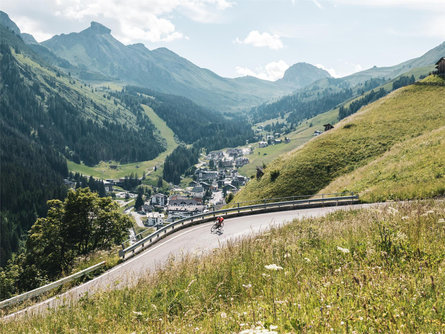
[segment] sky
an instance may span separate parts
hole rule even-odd
[[[142,43],[151,50],[160,47],[166,47],[201,67],[207,68],[224,77],[254,76],[267,80],[276,80],[282,77],[288,67],[298,62],[306,62],[325,69],[334,77],[340,77],[375,66],[391,66],[419,56],[445,41],[445,0],[125,0],[2,0],[0,6],[20,28],[22,32],[30,33],[40,42],[62,33],[78,32],[89,27],[91,21],[97,21],[110,28],[114,37],[125,44]]]

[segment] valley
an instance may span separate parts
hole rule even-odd
[[[391,66],[373,67],[340,77],[324,66],[301,61],[289,66],[283,59],[253,70],[238,67],[247,76],[226,78],[197,65],[169,49],[119,38],[123,32],[94,21],[78,32],[53,34],[44,41],[22,32],[6,13],[0,10],[0,186],[0,299],[4,300],[104,260],[107,273],[97,278],[98,285],[116,284],[119,288],[78,299],[69,312],[62,308],[48,315],[27,318],[24,322],[0,322],[1,332],[136,332],[149,328],[149,332],[234,332],[241,333],[385,331],[420,332],[444,327],[444,297],[436,292],[445,282],[442,274],[445,173],[445,41],[417,57]],[[219,209],[296,196],[319,197],[334,194],[357,194],[361,204],[346,211],[320,208],[306,215],[303,211],[280,212],[236,218],[227,216],[226,232],[212,235],[208,248],[210,221],[174,234],[141,255],[157,254],[147,266],[138,265],[138,275],[118,284],[121,269],[133,262],[118,258],[117,252],[175,221],[205,213],[215,216]],[[230,42],[239,48],[266,47],[260,43],[236,37]],[[260,71],[278,72],[277,65],[281,74],[272,80]],[[284,52],[276,40],[273,48],[264,53]],[[279,35],[257,35],[273,41]],[[90,286],[78,281],[80,291]],[[107,282],[108,272],[117,275]]]

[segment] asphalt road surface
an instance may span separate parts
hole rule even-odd
[[[183,229],[161,240],[148,249],[90,281],[74,288],[62,294],[7,316],[2,319],[13,321],[30,314],[40,313],[55,307],[74,303],[86,293],[90,295],[97,291],[109,290],[136,284],[138,280],[146,275],[147,271],[154,271],[162,266],[170,256],[180,257],[185,254],[191,254],[199,256],[215,248],[223,246],[228,241],[263,232],[274,226],[278,226],[299,218],[308,217],[318,217],[337,210],[345,210],[352,208],[370,207],[365,205],[316,208],[277,212],[248,216],[226,219],[222,234],[213,234],[209,231],[214,222],[209,222]]]

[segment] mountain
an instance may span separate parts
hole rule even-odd
[[[445,183],[443,145],[443,130],[445,126],[444,112],[445,108],[445,80],[438,77],[428,77],[420,82],[399,89],[365,107],[359,112],[336,124],[335,128],[313,139],[300,148],[279,158],[270,164],[261,178],[252,180],[235,197],[235,202],[300,195],[312,195],[325,188],[330,191],[358,190],[365,200],[378,200],[426,198],[443,195],[445,191]],[[344,178],[331,187],[327,186],[338,178]]]
[[[309,83],[303,88],[297,90],[291,94],[274,101],[262,104],[251,109],[249,113],[251,119],[255,122],[261,122],[279,117],[285,118],[290,123],[297,123],[303,120],[325,112],[334,107],[381,85],[389,82],[405,74],[413,75],[417,78],[428,75],[434,69],[434,65],[441,57],[445,56],[445,41],[420,57],[409,60],[397,65],[389,67],[374,67],[342,78],[322,77],[318,80]],[[317,69],[322,72],[316,72],[312,65],[299,63],[293,66],[288,70],[282,80],[286,80],[289,75],[292,79],[293,68],[300,69],[300,75],[304,77],[305,69],[311,69],[311,74],[308,76],[315,78],[317,74],[321,76],[326,75],[323,70]]]
[[[288,68],[284,74],[283,78],[278,80],[278,83],[283,82],[293,83],[294,84],[301,87],[304,87],[314,82],[324,78],[330,78],[331,76],[327,71],[310,64],[301,62],[303,63],[297,63]]]
[[[441,44],[430,50],[421,56],[401,63],[393,66],[385,67],[377,67],[375,66],[369,69],[355,73],[341,79],[344,81],[350,83],[362,82],[364,80],[368,80],[372,78],[381,78],[392,79],[415,68],[420,68],[425,67],[427,72],[433,70],[434,65],[440,58],[445,56],[445,42],[442,42]]]
[[[135,44],[126,46],[113,37],[110,29],[96,22],[92,22],[90,27],[78,33],[74,33],[58,35],[42,43],[46,47],[58,56],[68,61],[82,70],[98,74],[111,80],[115,80],[148,88],[165,93],[184,96],[191,99],[197,103],[209,108],[222,111],[231,111],[243,109],[283,95],[312,82],[324,74],[318,69],[312,68],[307,64],[291,68],[285,79],[277,82],[272,82],[251,77],[231,79],[221,77],[211,71],[197,66],[191,62],[166,48],[160,48],[153,50],[149,50],[142,44]],[[314,80],[310,77],[311,73],[315,75]]]
[[[45,46],[57,55],[84,70],[101,74],[112,80],[116,80],[148,88],[165,93],[185,96],[204,106],[220,110],[235,109],[260,103],[266,98],[278,96],[291,89],[276,89],[273,83],[256,79],[248,81],[244,80],[225,79],[208,70],[199,67],[164,47],[151,51],[142,44],[137,44],[125,46],[111,35],[111,30],[96,22],[92,22],[90,27],[78,33],[64,34],[56,36],[41,44]]]
[[[226,117],[222,114],[197,105],[187,98],[165,94],[137,87],[130,87],[117,91],[112,91],[107,88],[94,88],[54,67],[48,66],[46,61],[56,57],[42,45],[26,45],[19,35],[0,25],[0,130],[1,136],[0,151],[1,173],[0,178],[1,218],[0,267],[18,248],[19,240],[27,231],[36,218],[46,214],[46,201],[55,198],[62,198],[66,190],[62,180],[68,173],[66,159],[91,166],[103,161],[115,161],[126,163],[152,160],[165,150],[165,142],[147,115],[146,108],[150,108],[171,127],[179,140],[195,146],[198,152],[200,148],[215,149],[243,144],[254,135],[249,124],[238,116]],[[42,48],[48,51],[42,54]]]
[[[153,159],[163,150],[163,143],[154,135],[155,128],[141,110],[136,106],[127,108],[121,102],[93,89],[74,79],[64,75],[57,70],[46,66],[23,40],[11,30],[0,25],[0,137],[0,154],[1,171],[0,178],[1,217],[0,228],[0,266],[4,265],[13,252],[18,250],[20,240],[37,218],[46,214],[46,200],[65,197],[66,189],[62,180],[68,173],[66,158],[91,164],[95,164],[102,160],[115,160],[127,162]]]
[[[18,26],[9,18],[8,14],[2,11],[0,11],[0,25],[1,25],[14,33],[22,38],[23,41],[27,44],[38,44],[38,43],[34,38],[33,36],[27,33],[21,33],[21,32]]]

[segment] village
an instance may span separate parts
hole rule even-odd
[[[141,231],[148,228],[158,229],[174,221],[221,208],[229,202],[238,191],[249,181],[248,177],[240,174],[238,169],[250,163],[248,156],[253,153],[256,147],[262,148],[283,143],[289,143],[290,139],[282,133],[272,133],[260,126],[255,129],[257,142],[241,148],[228,148],[223,150],[213,151],[201,155],[199,163],[195,165],[191,181],[181,186],[169,184],[168,190],[153,186],[153,192],[143,198],[140,206],[136,207],[135,203],[138,195],[135,191],[128,191],[128,183],[134,182],[134,185],[140,184],[140,179],[122,178],[118,180],[108,179],[103,181],[106,193],[112,195],[125,213],[133,217],[135,221],[135,231]],[[74,188],[79,185],[71,180],[64,180],[68,187]],[[330,124],[325,124],[323,130],[327,131],[334,127]],[[324,131],[314,131],[313,136],[319,135]],[[262,173],[262,168],[257,166],[257,172]]]
[[[132,215],[138,228],[153,228],[158,229],[167,224],[177,220],[213,210],[218,210],[226,204],[226,198],[232,198],[235,193],[248,182],[248,178],[238,173],[239,168],[249,163],[249,159],[244,156],[251,153],[254,148],[233,148],[217,151],[213,151],[202,157],[193,174],[192,180],[186,186],[170,185],[171,189],[167,192],[156,192],[146,197],[144,203],[136,211],[134,206],[128,206],[124,213]],[[137,195],[126,191],[116,192],[116,199],[121,206],[134,202]],[[123,181],[104,180],[107,191],[113,191],[113,185],[116,189]]]

